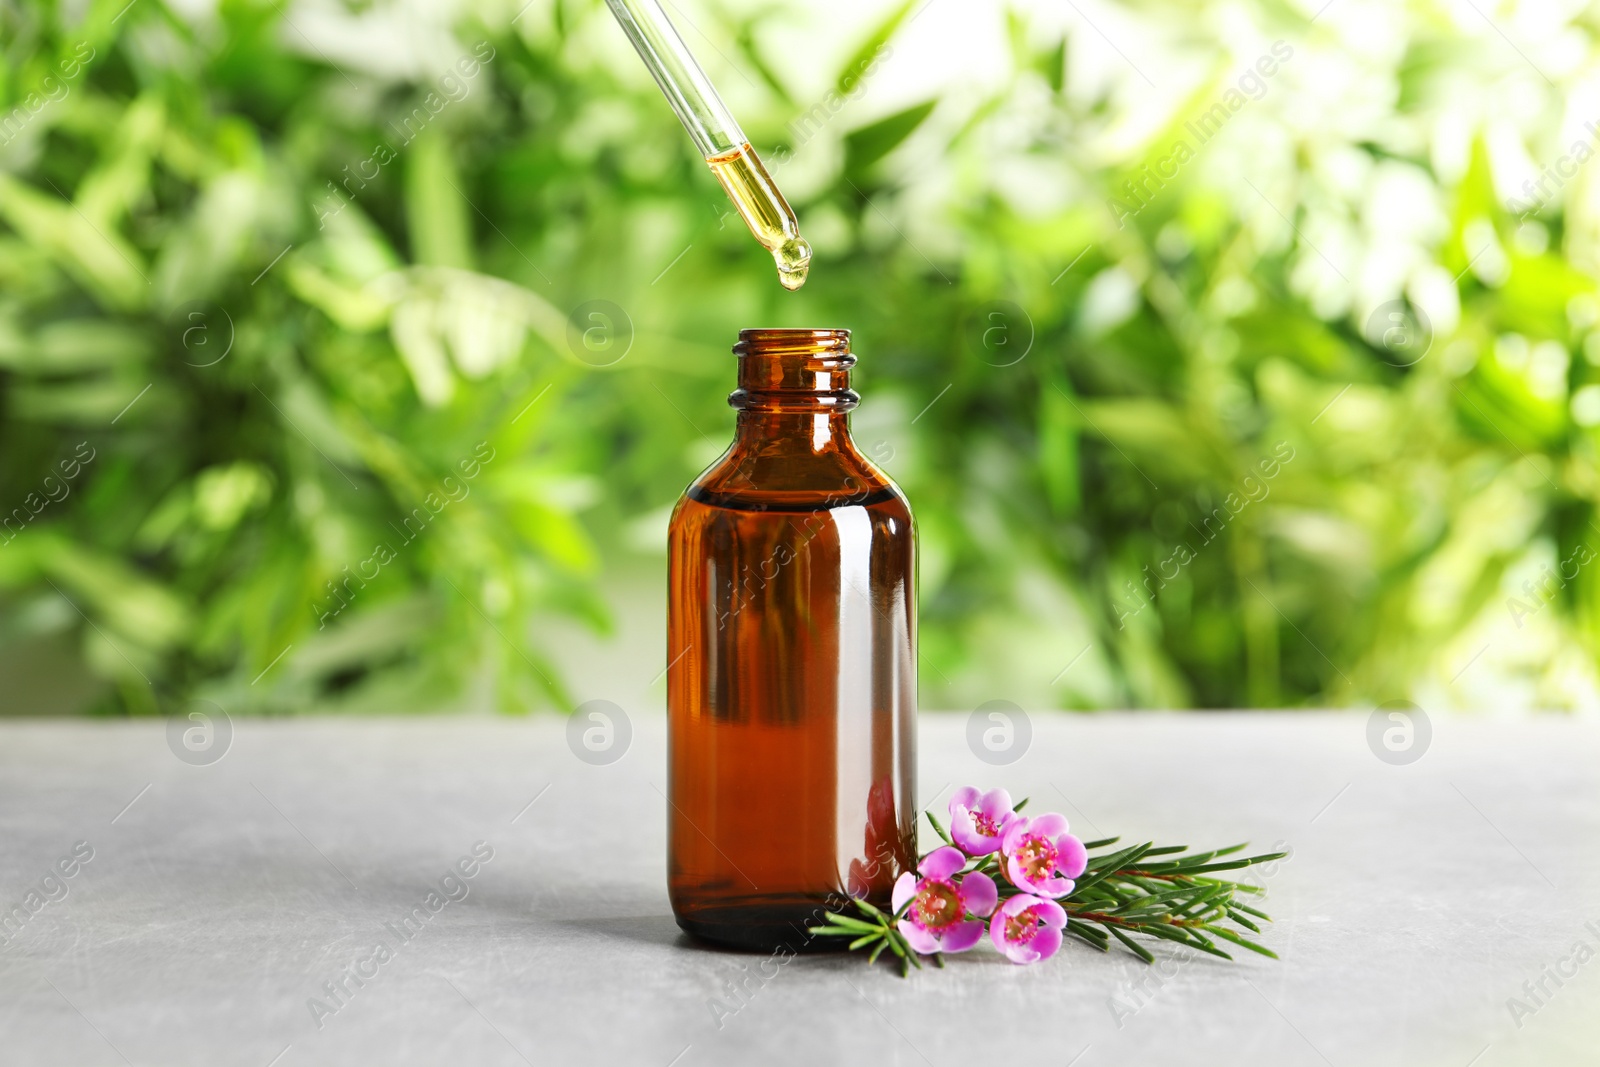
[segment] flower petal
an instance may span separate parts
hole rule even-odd
[[[1013,917],[1025,909],[1038,903],[1042,899],[1026,893],[1011,896],[998,908],[992,925],[998,925],[1003,919]]]
[[[1006,940],[1004,934],[1004,921],[1001,913],[997,913],[989,922],[988,932],[990,940],[997,950],[1009,955],[1010,945]]]
[[[1032,903],[1034,916],[1047,927],[1059,929],[1065,926],[1068,916],[1064,909],[1054,900],[1043,898],[1035,898]]]
[[[957,813],[952,819],[950,830],[951,837],[960,848],[970,856],[979,857],[998,851],[1002,845],[999,836],[989,836],[978,831],[967,809],[958,809]]]
[[[997,788],[983,794],[977,801],[976,805],[968,802],[967,807],[974,808],[992,819],[999,819],[1012,813],[1013,807],[1009,794],[1004,788]]]
[[[1063,936],[1060,930],[1047,926],[1038,931],[1028,946],[1036,952],[1036,960],[1048,959],[1058,950],[1062,942]]]
[[[1014,964],[1025,965],[1033,963],[1039,958],[1038,953],[1033,948],[1031,942],[1023,943],[1012,943],[1008,941],[1001,948],[1002,953]]]
[[[961,898],[968,912],[979,917],[987,917],[993,912],[998,900],[998,891],[994,882],[988,875],[973,871],[963,878],[959,889]]]
[[[973,786],[963,786],[953,791],[948,807],[950,814],[953,820],[957,808],[973,809],[978,803],[981,795],[979,790]]]
[[[940,951],[951,953],[967,951],[976,945],[981,938],[986,925],[980,920],[968,920],[957,924],[944,933],[938,938]]]
[[[1032,818],[1028,828],[1029,833],[1052,839],[1068,832],[1069,824],[1066,818],[1058,813],[1051,812]]]
[[[1029,877],[1028,873],[1017,858],[1013,856],[1007,856],[1005,860],[1007,876],[1014,886],[1031,892],[1035,887],[1035,882]]]
[[[967,858],[960,850],[952,846],[944,846],[930,853],[919,862],[918,869],[924,878],[948,878],[966,865]]]
[[[919,954],[926,955],[939,951],[939,941],[933,935],[909,922],[902,919],[897,924],[898,929],[913,950]]]
[[[1008,854],[1015,850],[1019,845],[1022,837],[1028,832],[1029,818],[1024,815],[1014,813],[1007,817],[1001,828],[1002,848]]]
[[[1066,877],[1075,879],[1082,875],[1087,866],[1087,852],[1082,841],[1074,835],[1064,834],[1057,838],[1056,845],[1058,856],[1057,866],[1060,873]]]
[[[1042,897],[1052,898],[1059,898],[1070,894],[1074,888],[1075,882],[1071,879],[1048,877],[1035,883],[1030,887],[1030,891]]]
[[[911,872],[905,872],[900,875],[893,888],[892,895],[892,910],[897,913],[903,905],[914,896],[916,887],[916,878]]]

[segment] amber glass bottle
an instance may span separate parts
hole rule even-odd
[[[851,355],[848,330],[759,329],[740,333],[738,387],[728,400],[739,413],[732,447],[688,488],[672,516],[669,538],[668,708],[669,716],[669,895],[680,927],[708,940],[746,948],[813,947],[835,940],[804,935],[822,907],[838,907],[847,893],[885,904],[897,873],[910,867],[915,811],[915,558],[911,512],[900,490],[856,449],[849,432],[849,413],[860,400],[850,388]]]

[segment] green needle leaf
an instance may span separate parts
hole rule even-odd
[[[882,911],[863,898],[853,898],[855,904],[859,910],[873,917],[881,919],[885,915]]]
[[[1241,936],[1221,928],[1209,928],[1211,933],[1250,950],[1273,959],[1279,958],[1274,952]]]
[[[1074,889],[1074,897],[1083,890],[1093,886],[1139,858],[1151,845],[1148,843],[1128,848],[1108,856],[1091,872],[1086,872],[1086,877],[1078,882]]]
[[[1226,908],[1228,917],[1233,921],[1251,931],[1259,934],[1261,932],[1260,927],[1250,920],[1246,918],[1238,911],[1233,907]]]
[[[1121,943],[1146,963],[1151,965],[1154,961],[1154,955],[1130,938],[1115,927],[1108,927],[1109,931]]]
[[[1102,929],[1074,919],[1069,919],[1067,925],[1068,932],[1076,936],[1097,949],[1104,951],[1109,951],[1109,940]]]
[[[1190,932],[1182,928],[1157,923],[1135,927],[1137,932],[1180,943],[1196,950],[1226,959],[1233,959],[1228,953],[1217,948],[1207,940],[1194,938]]]

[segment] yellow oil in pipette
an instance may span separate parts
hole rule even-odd
[[[752,147],[746,142],[734,150],[706,158],[706,162],[738,210],[754,238],[773,255],[780,282],[786,290],[795,291],[806,282],[812,250],[800,234],[796,216]]]
[[[794,292],[805,283],[813,250],[800,235],[797,219],[764,165],[662,9],[659,0],[605,0],[617,20],[757,241],[773,255],[782,287]]]

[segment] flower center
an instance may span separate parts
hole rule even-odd
[[[985,836],[994,837],[999,835],[999,827],[993,818],[980,812],[972,812],[971,817],[977,832]]]
[[[1051,877],[1057,869],[1058,854],[1054,844],[1044,837],[1033,835],[1026,835],[1015,857],[1022,866],[1030,880],[1038,881]]]
[[[951,926],[962,919],[964,911],[957,888],[951,882],[941,879],[925,879],[919,886],[915,899],[907,914],[913,922],[925,929],[938,930]]]
[[[1032,940],[1039,929],[1034,908],[1030,907],[1007,919],[1003,931],[1006,941],[1015,944],[1025,944]]]

